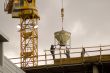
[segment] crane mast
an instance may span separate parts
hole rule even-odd
[[[16,18],[20,19],[20,25],[19,23],[20,29],[19,28],[20,35],[20,60],[21,68],[32,67],[37,66],[38,64],[38,23],[37,23],[40,18],[38,14],[38,11],[36,7],[36,0],[8,0],[10,1],[5,4],[5,8],[4,10],[8,12],[10,14],[12,14],[12,18]]]

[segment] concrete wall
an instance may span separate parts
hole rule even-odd
[[[2,69],[3,59],[3,53],[2,46],[2,42],[0,42],[0,73],[3,73],[3,67]]]
[[[26,73],[18,67],[10,61],[9,62],[9,58],[8,60],[4,55],[3,57],[3,42],[7,42],[7,39],[3,38],[5,37],[0,34],[0,73]]]
[[[1,65],[0,68],[0,73],[3,73],[3,69]]]
[[[2,46],[2,42],[0,42],[0,63],[1,67],[3,63],[3,53]]]
[[[25,72],[15,65],[5,57],[3,59],[3,73],[25,73]]]

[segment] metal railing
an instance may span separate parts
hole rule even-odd
[[[110,55],[109,51],[110,53],[110,45],[106,45],[102,46],[101,45],[99,46],[85,47],[71,48],[69,48],[70,53],[69,51],[70,57],[71,58],[80,57],[84,59],[84,57],[87,57],[99,55],[99,62],[103,61],[102,60],[102,55]],[[38,55],[38,63],[42,64],[41,63],[43,64],[41,65],[47,65],[51,64],[54,65],[54,59],[53,60],[52,55],[50,51],[52,50],[45,50],[43,55]],[[59,59],[60,60],[65,58],[66,60],[65,54],[67,53],[63,52],[67,49],[63,48],[65,49],[56,48],[55,50],[55,54],[54,54],[56,58],[55,59]],[[20,59],[20,57],[16,58],[10,58],[10,60],[16,59]],[[14,64],[20,64],[20,62],[16,63]],[[84,52],[83,50],[84,48]]]

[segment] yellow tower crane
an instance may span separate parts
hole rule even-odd
[[[7,14],[12,14],[12,18],[19,18],[20,20],[20,31],[19,29],[20,35],[20,50],[21,48],[20,55],[20,60],[21,68],[29,67],[33,67],[38,65],[38,26],[37,22],[40,18],[38,14],[38,11],[36,7],[36,0],[7,0],[9,1],[5,2],[4,6],[4,10],[7,12],[9,13]]]

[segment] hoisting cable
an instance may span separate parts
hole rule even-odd
[[[62,29],[63,31],[63,26],[64,14],[63,2],[63,0],[62,1],[62,5],[61,12],[62,24]]]

